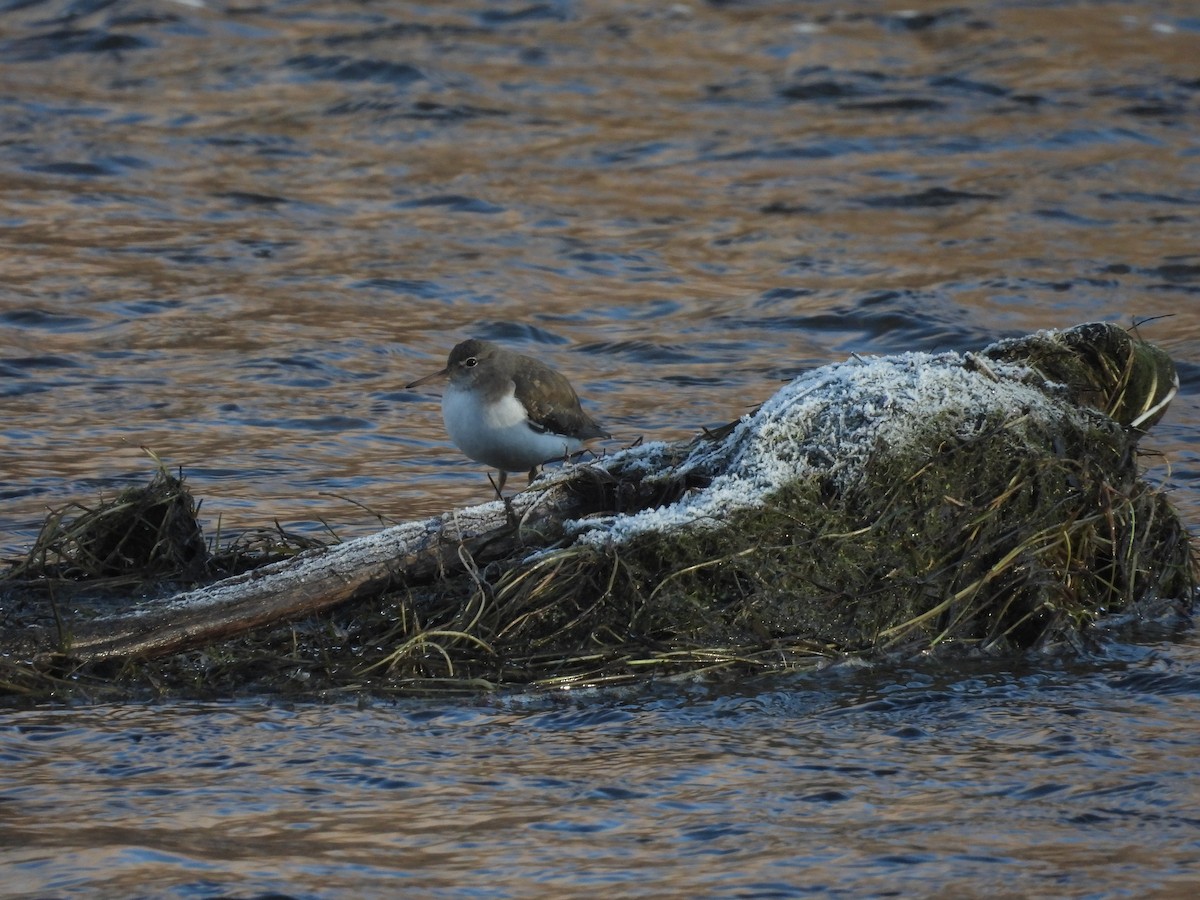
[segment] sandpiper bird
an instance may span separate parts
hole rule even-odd
[[[610,436],[582,410],[578,396],[565,377],[537,359],[509,351],[485,340],[469,339],[452,348],[446,368],[406,385],[410,389],[442,377],[450,378],[442,399],[443,421],[451,440],[467,457],[499,470],[498,492],[502,490],[509,472],[528,472],[532,482],[538,465],[574,453],[589,439]]]

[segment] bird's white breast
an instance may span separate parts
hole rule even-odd
[[[583,445],[578,439],[548,432],[538,432],[530,426],[525,408],[516,398],[511,384],[509,391],[495,402],[485,404],[477,392],[457,387],[452,382],[443,393],[442,408],[445,427],[454,444],[469,458],[503,471],[518,472],[526,471],[540,464],[574,452]]]

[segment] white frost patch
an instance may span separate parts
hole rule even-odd
[[[603,547],[623,542],[644,533],[721,524],[731,512],[761,506],[767,496],[792,481],[814,477],[831,479],[837,489],[856,484],[873,454],[920,439],[921,427],[933,417],[949,414],[961,416],[964,435],[971,434],[981,415],[1003,409],[1016,417],[1027,411],[1047,420],[1063,416],[1065,410],[1041,389],[1021,383],[1031,374],[1028,368],[986,360],[980,366],[958,353],[929,354],[914,353],[833,364],[801,375],[767,400],[756,413],[743,417],[727,440],[701,443],[670,475],[696,472],[714,478],[706,489],[695,491],[674,504],[626,516],[612,516],[571,522],[580,543]],[[635,448],[630,455],[653,448]]]

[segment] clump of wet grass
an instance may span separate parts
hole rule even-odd
[[[14,587],[61,590],[82,589],[92,593],[196,584],[255,568],[329,543],[289,531],[276,521],[273,528],[254,529],[238,534],[227,542],[206,540],[199,518],[201,504],[194,497],[181,470],[173,473],[154,453],[148,453],[155,464],[155,472],[146,484],[129,487],[110,499],[90,503],[72,502],[50,510],[30,550],[0,576],[0,582]]]
[[[1030,366],[1046,379],[1066,386],[1077,403],[1100,410],[1125,427],[1144,432],[1161,419],[1179,386],[1174,365],[1168,354],[1156,345],[1135,338],[1128,332],[1107,323],[1088,323],[1065,331],[1044,333],[997,342],[985,351],[988,358],[999,361],[1010,361]]]
[[[88,581],[114,587],[145,584],[161,577],[187,582],[205,577],[211,560],[198,519],[199,506],[179,475],[174,475],[160,462],[150,483],[126,489],[113,499],[89,505],[74,502],[50,511],[30,551],[1,577],[9,581],[66,583]]]

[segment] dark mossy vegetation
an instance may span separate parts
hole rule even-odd
[[[613,592],[623,596],[639,596],[639,629],[700,643],[733,637],[741,645],[780,640],[839,653],[895,648],[915,650],[955,641],[1002,652],[1049,644],[1071,636],[1105,610],[1124,609],[1143,596],[1184,597],[1192,589],[1187,538],[1162,495],[1141,482],[1123,430],[1100,416],[1079,431],[1058,430],[1052,438],[1027,421],[993,414],[967,436],[954,424],[931,421],[920,455],[879,454],[855,489],[839,495],[818,482],[796,483],[773,495],[763,509],[739,511],[718,529],[644,535],[597,559],[573,565],[587,586],[580,594],[591,597],[602,587],[597,576],[610,561],[617,572]],[[669,578],[661,578],[663,561],[703,561],[671,566]]]
[[[152,453],[156,467],[148,484],[128,488],[111,500],[100,500],[91,506],[73,501],[49,513],[33,546],[23,558],[14,562],[3,580],[19,583],[28,589],[67,590],[84,586],[91,596],[103,591],[118,592],[189,584],[221,578],[320,546],[323,542],[288,531],[277,523],[274,528],[243,532],[227,543],[206,541],[199,519],[200,506],[187,486],[182,472],[173,473]]]
[[[187,485],[160,465],[148,486],[128,490],[109,503],[53,513],[36,547],[5,576],[3,622],[10,649],[0,661],[0,688],[14,698],[127,696],[146,692],[206,696],[250,691],[310,696],[343,691],[386,693],[481,690],[504,685],[552,687],[619,683],[648,677],[745,674],[810,667],[849,656],[910,655],[948,647],[993,654],[1084,647],[1091,624],[1117,613],[1154,617],[1190,611],[1197,571],[1187,531],[1163,491],[1148,484],[1139,472],[1137,441],[1174,395],[1174,371],[1166,355],[1111,326],[1091,326],[994,345],[982,354],[902,361],[874,388],[849,364],[816,373],[789,399],[690,445],[648,447],[573,470],[518,497],[468,538],[457,514],[398,530],[395,566],[311,614],[301,605],[208,632],[196,628],[158,643],[139,643],[138,629],[180,631],[174,608],[143,599],[123,617],[124,644],[89,642],[88,631],[111,615],[114,585],[128,598],[213,580],[262,564],[274,574],[330,554],[277,528],[221,546],[205,542]],[[744,501],[704,506],[709,495],[753,484],[758,492]],[[928,388],[927,369],[949,370],[946,387]],[[253,588],[258,572],[220,583]],[[694,520],[670,516],[701,508]],[[788,476],[770,481],[780,461]]]

